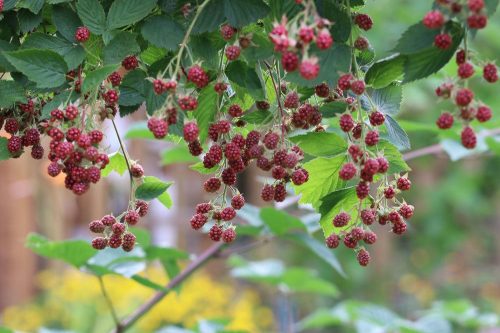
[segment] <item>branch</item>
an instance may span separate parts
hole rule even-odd
[[[164,290],[158,291],[151,299],[141,306],[133,313],[119,322],[113,332],[116,333],[120,333],[124,332],[129,328],[167,295],[171,290],[179,285],[212,258],[216,257],[225,244],[221,242],[219,242],[206,249],[196,260],[189,264],[185,270],[175,277],[166,285]]]

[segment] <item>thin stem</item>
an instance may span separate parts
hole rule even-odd
[[[98,276],[99,283],[102,294],[105,299],[107,304],[109,308],[114,321],[117,328],[120,326],[120,322],[117,315],[111,300],[104,285],[104,283],[102,277],[103,276]]]
[[[267,68],[272,81],[273,86],[275,91],[278,107],[278,108],[280,112],[281,120],[281,124],[280,124],[282,135],[281,140],[282,144],[285,137],[284,118],[285,120],[284,111],[281,102],[281,100],[280,87],[278,86],[277,85],[271,70],[273,68],[266,62],[264,62]]]
[[[131,187],[130,194],[130,200],[131,202],[134,195],[133,192],[134,183],[134,179],[132,174],[131,165],[127,151],[119,133],[118,129],[114,120],[115,119],[111,119],[115,133],[119,142],[120,147],[123,153],[129,175],[130,183],[130,189]]]

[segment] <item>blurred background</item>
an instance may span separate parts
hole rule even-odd
[[[366,317],[383,321],[395,317],[417,320],[429,314],[442,315],[453,327],[432,325],[435,332],[500,332],[496,316],[500,311],[500,246],[497,238],[500,233],[500,151],[494,143],[479,145],[478,151],[464,155],[460,147],[452,142],[458,137],[436,132],[434,121],[446,105],[435,103],[434,90],[442,79],[455,73],[455,64],[449,64],[439,75],[404,86],[403,108],[399,119],[411,138],[412,150],[442,142],[444,152],[411,160],[413,189],[406,199],[416,207],[410,230],[402,238],[379,232],[379,241],[371,248],[372,262],[367,268],[360,268],[351,252],[341,248],[335,252],[347,274],[343,277],[319,259],[313,258],[301,249],[285,243],[271,242],[245,253],[246,260],[260,261],[276,258],[292,266],[303,266],[316,270],[319,276],[336,287],[335,293],[290,293],[285,289],[232,277],[230,265],[221,260],[215,261],[188,281],[178,293],[171,294],[137,325],[135,332],[152,332],[169,325],[201,330],[213,320],[226,320],[226,331],[270,332],[388,332],[362,324]],[[34,333],[41,327],[71,329],[76,332],[105,332],[111,328],[112,322],[95,277],[58,263],[41,259],[23,245],[29,232],[37,232],[52,240],[74,238],[91,239],[87,227],[89,222],[111,212],[121,212],[127,204],[128,176],[112,175],[91,188],[83,197],[77,197],[65,190],[62,178],[52,179],[46,175],[46,164],[24,156],[20,159],[0,163],[0,220],[2,227],[0,234],[0,325]],[[142,164],[147,174],[175,182],[168,190],[174,204],[170,210],[154,201],[150,213],[140,224],[150,231],[153,244],[180,248],[191,253],[199,253],[211,244],[202,234],[191,231],[187,223],[196,204],[204,199],[201,187],[204,177],[183,164],[170,164],[169,155],[162,152],[173,148],[171,143],[138,139],[126,141],[130,155]],[[432,1],[403,1],[378,0],[369,2],[365,10],[374,18],[374,28],[367,35],[379,58],[386,56],[403,31],[422,17],[431,6]],[[152,290],[120,276],[106,276],[104,280],[119,314],[124,316],[152,294]],[[496,13],[471,46],[486,59],[499,62],[500,13]],[[498,85],[485,85],[478,80],[472,85],[479,98],[494,109],[494,118],[487,128],[500,128]],[[256,171],[249,171],[241,183],[241,190],[252,204],[260,205]],[[147,276],[161,285],[167,281],[165,274],[154,265],[146,270]],[[135,121],[146,119],[144,114],[135,114],[133,119],[119,119],[119,126],[125,134]],[[110,152],[119,149],[112,133],[108,131]],[[410,328],[393,332],[421,332]]]

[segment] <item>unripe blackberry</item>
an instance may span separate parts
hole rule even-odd
[[[356,187],[356,192],[357,196],[359,199],[363,199],[367,197],[369,194],[370,190],[370,186],[368,182],[361,181]]]
[[[384,197],[387,199],[391,199],[395,197],[396,193],[393,187],[391,186],[390,186],[384,189]]]
[[[31,155],[33,159],[39,160],[43,158],[44,152],[44,148],[40,145],[33,145],[33,146],[31,150]]]
[[[76,106],[72,105],[68,105],[65,110],[65,115],[66,119],[70,120],[74,120],[78,115],[78,109]]]
[[[212,219],[216,221],[221,221],[222,217],[221,216],[221,212],[219,211],[214,211],[212,214]]]
[[[138,222],[140,217],[139,213],[133,210],[131,210],[126,213],[124,217],[125,222],[126,222],[130,225],[136,225]]]
[[[168,124],[165,120],[158,118],[153,117],[148,119],[147,126],[148,128],[152,133],[156,139],[161,139],[165,137],[167,135],[168,131]]]
[[[346,234],[343,240],[344,245],[348,248],[350,248],[352,249],[356,247],[358,243],[350,234]]]
[[[231,123],[229,121],[225,120],[220,120],[220,121],[216,123],[217,128],[218,132],[222,134],[226,134],[230,132],[231,127]]]
[[[95,221],[90,222],[89,226],[89,230],[94,233],[100,233],[104,232],[105,228],[105,225],[99,220],[95,220]]]
[[[298,161],[298,156],[294,153],[288,153],[285,158],[283,162],[283,167],[290,169],[292,169],[297,165]]]
[[[208,84],[209,80],[209,78],[205,71],[198,65],[194,65],[189,68],[187,75],[187,79],[195,84],[200,89],[204,87]]]
[[[220,189],[221,183],[220,179],[215,177],[210,177],[204,184],[204,188],[206,192],[210,192],[212,193],[217,191]]]
[[[227,185],[231,186],[236,184],[236,174],[232,168],[226,168],[222,171],[221,176],[222,182]]]
[[[354,47],[358,50],[362,51],[368,49],[370,45],[368,39],[362,36],[360,36],[355,40],[354,45]]]
[[[397,223],[403,220],[400,214],[396,211],[391,211],[388,215],[388,220],[393,223]]]
[[[407,225],[404,221],[400,221],[398,222],[393,224],[392,229],[393,233],[400,235],[406,232],[407,226]]]
[[[366,31],[370,30],[372,28],[373,24],[371,17],[366,14],[357,14],[354,20],[356,25],[360,27],[362,29]]]
[[[234,208],[230,207],[225,207],[221,212],[221,219],[224,221],[228,221],[232,220],[236,216],[236,212]]]
[[[209,235],[210,239],[216,242],[220,241],[223,233],[223,229],[216,224],[212,226],[209,232]]]
[[[452,114],[448,112],[443,112],[445,113],[442,113],[438,119],[437,118],[436,125],[441,129],[448,129],[452,127],[454,122],[454,118]]]
[[[492,115],[492,112],[490,108],[484,105],[477,107],[476,119],[480,122],[485,122],[491,119]]]
[[[272,163],[266,157],[262,156],[257,159],[257,164],[256,162],[257,167],[264,171],[268,171],[271,170],[272,166]]]
[[[225,54],[228,60],[230,61],[235,60],[239,58],[241,52],[241,48],[239,46],[235,45],[230,45],[232,46],[228,46],[225,50]]]
[[[241,117],[243,114],[243,109],[237,104],[232,104],[228,109],[228,113],[233,117]]]
[[[376,158],[379,165],[378,172],[379,173],[386,173],[388,170],[390,165],[388,160],[385,157],[381,156]]]
[[[246,143],[246,147],[249,148],[253,146],[258,144],[260,139],[260,133],[254,129],[247,134]]]
[[[314,30],[313,28],[309,26],[304,25],[302,26],[301,26],[298,32],[298,36],[300,39],[302,43],[307,44],[314,40]]]
[[[127,56],[122,62],[122,66],[127,70],[133,70],[139,66],[136,56],[132,55],[131,56]]]
[[[339,125],[342,131],[347,132],[351,131],[354,128],[355,124],[353,119],[351,115],[349,114],[342,114],[340,118],[339,119]]]
[[[231,138],[231,142],[235,144],[239,149],[244,149],[246,144],[246,140],[245,139],[242,135],[238,133],[239,134],[234,135],[232,139]]]
[[[136,236],[134,234],[130,233],[126,233],[123,235],[122,248],[123,250],[127,252],[128,252],[132,251],[135,245],[136,240]]]
[[[357,140],[361,138],[363,130],[362,126],[359,122],[358,124],[356,124],[352,131],[352,134],[353,138]]]
[[[365,231],[364,237],[363,239],[366,244],[371,244],[369,245],[376,243],[377,239],[377,235],[374,232],[370,231]]]
[[[320,97],[325,98],[329,96],[330,90],[328,84],[324,83],[318,84],[320,85],[315,86],[315,92],[318,97]]]
[[[474,68],[472,64],[468,62],[467,62],[460,64],[458,67],[458,76],[462,79],[466,79],[471,77],[474,73]]]
[[[225,157],[229,160],[236,160],[240,158],[241,157],[240,148],[234,143],[231,142],[225,145],[224,153]]]
[[[286,108],[293,109],[298,108],[299,104],[299,98],[298,94],[294,91],[290,91],[286,96],[284,100],[284,107]]]
[[[97,237],[92,240],[92,246],[94,249],[101,250],[105,249],[108,244],[108,242],[105,238],[101,237]]]
[[[487,82],[491,83],[495,83],[498,79],[498,74],[496,65],[492,63],[488,63],[490,64],[486,64],[483,69],[483,77]]]
[[[287,174],[287,172],[283,167],[279,166],[275,166],[272,170],[272,175],[274,179],[279,180],[284,179]]]
[[[340,242],[339,236],[335,234],[332,234],[326,238],[325,242],[327,247],[333,249],[338,247]]]
[[[213,208],[212,204],[210,203],[201,203],[196,206],[196,213],[201,214],[206,214],[212,210]]]
[[[406,191],[410,189],[411,187],[411,182],[408,178],[404,177],[399,177],[397,181],[397,188],[402,191]]]
[[[241,194],[236,194],[238,195],[233,196],[231,200],[231,205],[234,209],[238,210],[242,208],[243,207],[245,203],[245,199],[244,198]]]
[[[136,163],[131,166],[131,173],[134,178],[140,178],[144,176],[144,170],[142,166],[140,164]]]
[[[379,111],[374,111],[370,114],[369,118],[370,124],[373,126],[379,126],[385,123],[385,117],[383,113]]]
[[[180,96],[177,101],[178,103],[180,108],[185,111],[191,111],[197,108],[198,104],[198,102],[196,98],[192,96]]]
[[[348,213],[344,212],[341,212],[335,216],[332,222],[334,226],[338,228],[343,227],[347,225],[351,219],[351,217]]]
[[[214,90],[219,94],[223,94],[227,89],[227,84],[223,82],[216,82],[214,86]]]
[[[367,250],[363,249],[361,249],[357,254],[357,259],[359,264],[364,267],[365,265],[366,267],[369,263],[371,258],[369,253]]]
[[[351,83],[351,90],[357,95],[361,95],[364,93],[365,89],[365,82],[362,80],[356,80]]]
[[[449,34],[445,33],[437,34],[434,40],[434,45],[439,48],[444,50],[449,48],[451,46],[452,42],[452,38]]]
[[[273,132],[269,132],[264,136],[263,141],[264,145],[267,149],[272,150],[276,149],[277,146],[280,138],[279,135]]]
[[[292,178],[291,176],[292,182],[296,185],[300,185],[304,184],[307,180],[308,177],[306,175],[303,171],[303,169],[297,169],[299,170],[295,170],[292,174]]]
[[[275,190],[274,186],[267,184],[265,184],[261,191],[261,196],[262,200],[267,201],[272,201],[274,198]]]
[[[234,35],[236,31],[236,29],[227,24],[224,24],[220,29],[221,36],[222,36],[225,41],[230,40]]]
[[[454,86],[453,83],[449,82],[446,82],[442,84],[437,88],[436,88],[435,92],[438,97],[441,97],[445,99],[449,98],[451,94],[451,92]]]
[[[329,48],[333,45],[333,39],[330,33],[327,29],[323,29],[317,34],[316,39],[316,44],[319,49],[324,50],[328,49]]]
[[[388,215],[386,214],[382,214],[378,216],[378,223],[381,225],[386,225],[389,220]]]
[[[111,86],[116,87],[120,85],[121,83],[122,78],[120,74],[116,71],[112,73],[108,76],[108,81],[113,85]]]
[[[288,72],[292,72],[296,70],[299,66],[299,57],[294,52],[286,51],[282,53],[281,62],[281,63],[284,70]]]
[[[14,135],[8,139],[7,146],[8,151],[12,154],[19,152],[22,148],[22,138]]]
[[[229,166],[235,173],[239,173],[243,171],[244,171],[245,167],[246,167],[245,163],[242,158],[241,158],[234,160],[230,160],[228,161]]]
[[[378,144],[379,140],[379,135],[378,131],[374,130],[370,130],[366,135],[365,140],[366,145],[370,146],[374,146]]]
[[[358,241],[363,239],[365,234],[364,230],[360,227],[356,227],[352,229],[350,233],[353,238]]]
[[[364,171],[369,174],[373,175],[377,173],[379,169],[379,164],[377,160],[378,159],[370,158],[366,160],[364,165],[363,170]]]
[[[256,103],[255,103],[258,110],[267,110],[271,107],[270,106],[269,102],[268,102],[264,100],[260,101],[256,101]]]
[[[441,28],[444,24],[444,17],[440,11],[438,10],[434,10],[429,12],[424,16],[423,21],[422,21],[425,26],[430,29],[436,29]]]
[[[273,156],[273,161],[275,165],[279,165],[284,166],[284,162],[287,156],[287,151],[283,149],[281,150],[275,151],[274,155]]]
[[[51,162],[48,167],[47,170],[48,174],[52,177],[56,177],[61,171],[61,169],[58,163],[56,162]]]
[[[194,156],[199,156],[203,151],[201,144],[199,140],[193,140],[195,141],[189,142],[188,146],[190,154]]]
[[[122,223],[115,223],[112,227],[111,229],[113,234],[118,235],[122,235],[125,231],[126,228],[124,224]]]
[[[143,217],[147,215],[149,208],[149,203],[143,200],[137,200],[135,204],[135,209],[138,213],[140,217]]]
[[[301,62],[299,66],[299,72],[302,77],[307,80],[312,80],[316,78],[318,76],[320,68],[316,58],[309,58],[311,59],[306,59]]]
[[[66,133],[66,139],[71,142],[73,141],[77,141],[81,134],[81,132],[78,128],[74,127],[72,127],[68,129]]]
[[[409,205],[405,203],[401,205],[398,211],[405,219],[409,219],[413,216],[414,212],[414,207],[413,205]]]
[[[282,183],[279,183],[275,185],[274,190],[274,201],[279,202],[283,202],[285,199],[287,194],[286,190],[286,186]]]
[[[184,139],[189,143],[194,141],[198,139],[199,132],[199,128],[195,122],[189,122],[184,125],[183,131]]]
[[[222,237],[223,242],[228,243],[229,243],[233,242],[236,238],[236,233],[234,228],[230,227],[231,228],[228,228],[223,232]]]
[[[97,144],[101,142],[103,138],[103,133],[99,130],[92,130],[89,134],[89,135],[91,139],[91,143],[93,144]]]
[[[84,26],[83,26],[76,28],[75,36],[75,40],[82,43],[87,41],[88,40],[90,36],[90,32],[88,28]]]
[[[351,179],[356,175],[357,171],[357,169],[354,163],[350,162],[344,164],[339,172],[339,177],[342,179],[346,181]]]
[[[357,145],[352,145],[348,147],[348,152],[353,160],[356,162],[357,162],[359,158],[363,156],[363,152],[359,146]]]
[[[353,74],[347,73],[349,74],[344,74],[339,77],[338,82],[337,84],[340,89],[344,91],[349,90],[351,87],[351,83],[354,78],[352,75]]]
[[[95,183],[96,183],[100,180],[101,176],[101,170],[95,166],[92,166],[87,169],[87,178],[90,182]]]
[[[465,63],[467,59],[466,60],[467,56],[465,50],[461,49],[462,50],[457,51],[455,59],[457,64],[459,65]]]
[[[474,12],[478,12],[482,10],[483,9],[485,5],[484,0],[468,0],[467,3],[468,8],[472,11]]]
[[[477,138],[475,133],[473,129],[471,127],[467,126],[462,130],[461,135],[461,141],[463,146],[468,149],[472,149],[476,147],[477,142]]]
[[[192,217],[190,221],[191,227],[195,230],[197,230],[203,227],[208,220],[207,216],[204,215],[200,213],[197,213]]]
[[[23,137],[23,145],[27,146],[31,146],[36,145],[40,143],[40,132],[35,128],[31,128],[27,130],[26,131]]]
[[[122,245],[123,239],[122,241],[122,236],[117,234],[112,234],[109,238],[108,243],[109,247],[114,248],[118,248]]]
[[[374,223],[376,219],[376,214],[374,210],[372,209],[363,209],[360,213],[361,221],[362,219],[363,224],[368,225],[370,225]]]
[[[471,14],[467,19],[467,23],[470,29],[482,29],[486,27],[488,19],[486,15],[480,14]]]

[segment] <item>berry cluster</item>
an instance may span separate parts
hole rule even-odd
[[[146,201],[140,200],[136,200],[134,204],[128,210],[117,217],[111,215],[107,215],[98,220],[92,221],[89,225],[89,230],[94,233],[102,235],[94,238],[92,241],[92,245],[95,249],[102,250],[107,247],[114,248],[122,247],[123,250],[129,252],[133,250],[136,240],[136,236],[128,230],[128,227],[136,225],[139,221],[141,217],[143,217],[148,213],[149,205]]]
[[[445,24],[449,21],[455,18],[463,22],[471,29],[482,29],[486,27],[487,23],[487,18],[484,0],[466,0],[467,4],[464,6],[463,1],[453,0],[435,0],[436,8],[425,15],[422,21],[423,25],[430,29],[440,29],[440,33],[435,36],[434,45],[441,49],[448,49],[452,44],[452,37],[447,30],[448,26]]]

